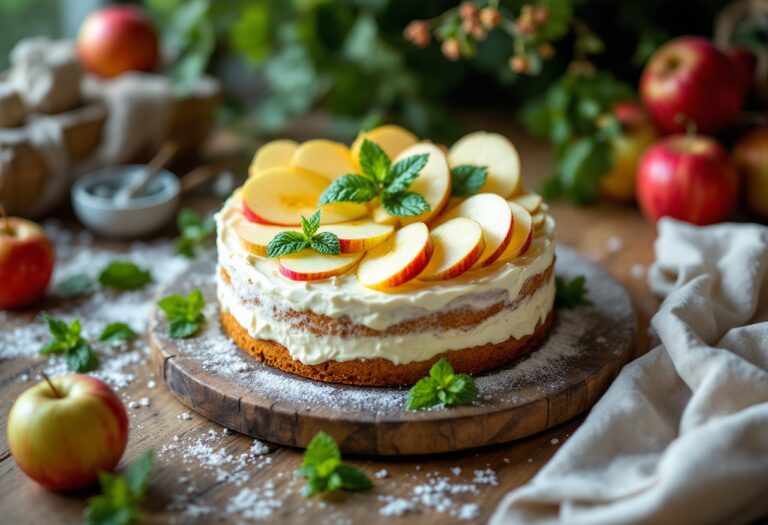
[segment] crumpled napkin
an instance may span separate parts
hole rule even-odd
[[[649,287],[666,298],[651,322],[662,344],[624,368],[581,426],[551,460],[528,484],[506,495],[489,521],[493,525],[516,523],[611,524],[674,524],[745,523],[768,514],[768,228],[752,224],[725,224],[701,228],[670,219],[661,220],[655,248],[656,260],[649,273]]]

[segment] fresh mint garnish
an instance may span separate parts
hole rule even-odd
[[[45,355],[53,353],[64,354],[68,368],[74,372],[83,373],[94,370],[98,365],[98,361],[89,343],[81,334],[81,324],[79,320],[75,320],[68,324],[47,314],[43,314],[53,339],[47,343],[40,349],[40,353]]]
[[[201,291],[197,288],[186,297],[175,294],[166,297],[158,302],[158,306],[165,314],[169,322],[168,330],[168,334],[171,338],[180,339],[187,338],[197,333],[205,320],[202,311],[205,305]]]
[[[193,210],[186,208],[182,208],[178,213],[176,219],[177,226],[180,232],[180,236],[175,241],[175,250],[176,254],[189,258],[195,257],[198,248],[203,247],[208,240],[212,237],[215,232],[215,220],[211,217],[205,218]]]
[[[291,231],[279,232],[267,245],[267,257],[277,257],[298,252],[307,248],[311,248],[321,254],[338,255],[341,251],[339,239],[336,235],[330,232],[318,232],[320,225],[321,210],[317,210],[308,220],[302,216],[301,220],[302,232]]]
[[[105,287],[114,288],[122,290],[133,290],[138,289],[152,282],[152,277],[149,270],[141,268],[132,262],[126,261],[112,261],[103,269],[99,275],[98,280],[101,285]]]
[[[431,367],[429,376],[418,381],[410,390],[408,400],[407,409],[416,410],[441,405],[449,406],[460,404],[471,404],[478,395],[478,390],[472,377],[466,374],[455,374],[452,365],[442,358]]]
[[[384,209],[392,216],[415,216],[430,210],[430,206],[420,194],[406,191],[424,168],[428,160],[428,154],[418,154],[404,158],[393,165],[385,152],[377,144],[365,139],[361,147],[359,157],[361,173],[345,175],[333,181],[323,193],[319,201],[320,205],[336,202],[352,202],[359,203],[371,201],[378,197]]]
[[[98,283],[90,276],[84,273],[80,273],[71,276],[63,280],[57,285],[56,290],[57,295],[66,298],[82,297],[90,295],[98,289]]]
[[[556,277],[556,286],[555,307],[569,309],[582,305],[588,306],[593,304],[587,297],[588,290],[586,287],[586,280],[585,276],[577,276],[569,282],[560,277]]]
[[[150,480],[154,458],[154,451],[150,449],[128,466],[123,475],[106,472],[99,473],[99,481],[102,491],[101,495],[90,498],[84,514],[84,522],[88,525],[127,525],[138,523],[141,517],[140,507]]]
[[[323,432],[319,432],[311,441],[304,453],[302,466],[297,473],[307,478],[307,482],[303,489],[306,496],[310,496],[319,493],[344,489],[354,491],[370,490],[374,485],[363,472],[356,468],[341,462],[341,454],[337,445],[331,436]]]
[[[484,166],[464,165],[460,165],[451,169],[451,177],[452,183],[451,195],[457,197],[466,197],[478,193],[487,180],[488,172],[488,168]]]
[[[99,338],[99,342],[111,345],[119,345],[130,341],[136,338],[137,336],[136,332],[127,324],[120,322],[114,322],[107,325],[102,332]]]

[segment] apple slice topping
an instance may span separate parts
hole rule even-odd
[[[238,220],[234,226],[234,230],[239,239],[242,246],[249,252],[255,255],[262,256],[266,256],[269,242],[278,234],[285,231],[301,232],[301,228],[262,224],[255,223],[245,220]]]
[[[437,281],[455,278],[471,268],[484,251],[485,245],[482,228],[476,221],[466,218],[458,217],[441,224],[429,233],[434,247],[433,255],[428,265],[418,277],[421,281]]]
[[[312,281],[326,279],[344,274],[357,264],[362,257],[362,253],[331,255],[322,254],[310,249],[306,249],[297,253],[280,257],[278,267],[281,274],[294,281]]]
[[[293,167],[313,172],[321,175],[331,181],[345,175],[358,172],[358,167],[346,145],[325,139],[315,139],[302,143],[294,152],[291,162]]]
[[[464,165],[487,166],[488,170],[488,176],[485,184],[480,191],[487,193],[494,193],[502,197],[506,198],[512,195],[518,190],[520,183],[520,162],[518,152],[512,143],[502,135],[478,131],[465,136],[453,145],[448,154],[449,165],[453,168]]]
[[[357,274],[358,281],[363,285],[369,288],[381,290],[398,286],[411,280],[421,273],[428,264],[433,252],[433,247],[427,226],[423,223],[412,223],[399,230],[385,242],[368,251],[358,267]]]
[[[286,167],[278,167],[269,169],[249,178],[243,188],[242,194],[244,214],[251,221],[259,223],[298,226],[302,215],[309,216],[318,208],[318,201],[322,193],[328,185],[328,181],[325,177],[309,171]],[[327,204],[321,207],[323,224],[330,224],[349,221],[360,218],[368,213],[368,208],[362,204],[344,202]]]
[[[532,222],[534,231],[539,231],[543,226],[545,222],[545,215],[542,211],[532,215]]]
[[[295,152],[299,145],[295,141],[286,139],[281,139],[266,143],[258,149],[252,160],[249,170],[249,176],[259,173],[267,169],[275,167],[285,167],[291,165],[291,160]]]
[[[402,151],[399,156],[395,159],[395,163],[403,159],[414,155],[425,154],[429,155],[427,163],[410,186],[409,190],[420,194],[426,201],[430,209],[416,216],[400,217],[401,224],[405,225],[417,222],[423,222],[427,223],[436,217],[443,211],[449,200],[451,191],[451,178],[446,157],[442,150],[434,144],[425,142],[414,145]]]
[[[474,265],[476,267],[488,266],[501,256],[512,238],[514,226],[514,219],[510,205],[506,200],[498,195],[490,193],[481,193],[468,198],[447,212],[441,220],[441,225],[457,217],[462,217],[474,220],[482,227],[483,234],[485,241],[485,249]]]
[[[521,206],[526,209],[529,213],[534,214],[539,210],[543,201],[542,197],[535,193],[523,193],[523,194],[515,196],[509,199],[510,201],[515,203]]]
[[[379,145],[391,159],[397,157],[402,151],[418,142],[417,137],[410,132],[401,127],[393,125],[384,125],[364,132],[360,132],[353,143],[351,148],[354,158],[358,158],[363,141],[366,139]]]
[[[511,202],[509,203],[514,219],[514,224],[512,237],[504,252],[501,257],[501,260],[509,260],[514,259],[525,254],[530,247],[533,236],[533,223],[531,215],[525,208],[518,204]]]

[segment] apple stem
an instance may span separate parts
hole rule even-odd
[[[686,134],[689,142],[698,135],[698,131],[696,123],[693,119],[682,113],[678,113],[674,118],[675,121],[685,126]]]
[[[10,225],[10,221],[5,207],[0,203],[0,233],[11,235],[12,231]]]
[[[41,372],[42,377],[43,377],[56,397],[57,398],[61,399],[63,397],[53,384],[49,377],[45,372]]]

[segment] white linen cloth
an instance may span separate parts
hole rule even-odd
[[[742,524],[768,514],[768,228],[750,224],[726,224],[699,228],[672,219],[662,219],[655,247],[656,261],[648,274],[651,290],[667,297],[651,322],[662,344],[624,368],[578,430],[528,484],[506,495],[489,521],[493,525],[518,523],[607,524]]]

